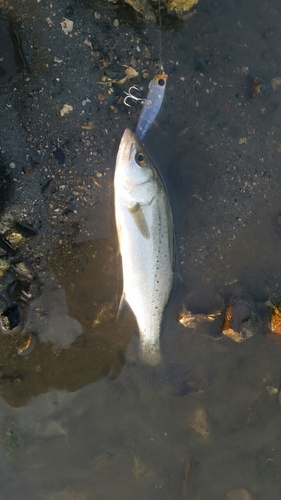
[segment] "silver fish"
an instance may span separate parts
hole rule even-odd
[[[154,165],[142,145],[133,132],[126,128],[121,141],[117,156],[114,181],[115,197],[115,214],[123,271],[123,293],[120,308],[125,300],[131,308],[136,318],[139,328],[142,360],[150,364],[157,364],[161,358],[160,349],[160,332],[163,313],[170,296],[174,277],[174,250],[172,217],[168,199],[164,186]]]

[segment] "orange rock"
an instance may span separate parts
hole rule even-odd
[[[249,338],[254,335],[258,322],[258,318],[254,315],[251,307],[245,300],[239,297],[233,297],[228,304],[224,319],[222,326],[222,333],[237,342],[241,342]]]
[[[275,304],[276,305],[272,304],[272,310],[270,320],[270,330],[276,334],[276,335],[280,335],[281,333],[281,301],[279,301]]]

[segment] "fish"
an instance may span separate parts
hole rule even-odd
[[[150,82],[149,85],[149,91],[147,97],[144,102],[136,127],[135,134],[140,141],[142,141],[152,124],[159,112],[163,101],[168,77],[168,74],[163,73],[161,74],[156,74]]]
[[[173,219],[167,194],[162,180],[155,166],[145,150],[142,144],[130,129],[126,129],[121,140],[116,161],[114,180],[115,218],[123,271],[123,292],[119,309],[128,303],[135,316],[138,326],[140,338],[140,357],[146,364],[157,365],[161,361],[160,340],[160,335],[163,313],[170,297],[174,279],[175,269]]]

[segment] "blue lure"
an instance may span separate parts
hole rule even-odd
[[[131,106],[127,103],[127,99],[130,99],[143,102],[143,107],[136,126],[135,134],[140,141],[143,140],[147,132],[156,118],[160,110],[164,97],[168,75],[168,74],[163,73],[161,74],[156,74],[150,82],[149,85],[149,91],[146,99],[144,101],[142,98],[134,96],[131,92],[132,89],[138,90],[136,86],[130,87],[128,94],[126,91],[126,99],[125,97],[124,102],[127,106]]]

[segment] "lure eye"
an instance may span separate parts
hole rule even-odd
[[[165,84],[165,80],[161,78],[161,79],[158,80],[158,84],[161,86],[164,86]]]
[[[141,152],[140,152],[136,154],[135,159],[138,165],[141,166],[145,166],[147,162],[145,154]]]

